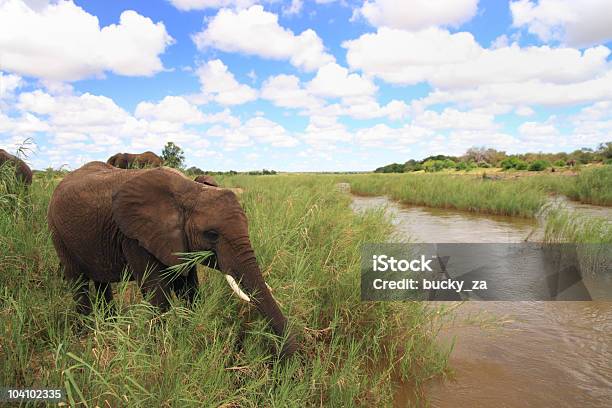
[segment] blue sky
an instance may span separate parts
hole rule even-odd
[[[286,171],[370,170],[387,163],[422,158],[431,154],[460,154],[472,146],[494,147],[512,153],[530,151],[568,151],[612,140],[612,2],[605,0],[527,0],[507,1],[449,0],[309,0],[275,1],[233,0],[120,0],[88,1],[0,0],[0,148],[14,150],[25,138],[33,141],[29,162],[36,168],[67,166],[72,169],[92,160],[105,160],[117,151],[159,151],[166,142],[173,141],[185,149],[188,164],[211,170],[243,170],[269,168]]]

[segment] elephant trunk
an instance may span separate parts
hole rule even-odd
[[[262,315],[268,319],[275,333],[280,336],[285,336],[288,328],[288,323],[286,317],[284,316],[277,303],[272,296],[270,291],[262,276],[261,271],[253,255],[248,261],[242,263],[242,267],[241,284],[250,296],[251,302],[255,305]],[[291,356],[298,348],[296,339],[291,333],[287,339],[281,352],[282,358]]]

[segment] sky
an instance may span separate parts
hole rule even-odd
[[[366,171],[393,162],[403,162],[436,154],[460,155],[473,146],[491,147],[511,153],[572,151],[612,140],[612,0],[267,0],[118,0],[88,1],[0,0],[0,147],[13,152],[26,141],[29,148],[28,162],[35,168],[76,168],[92,160],[105,160],[114,153],[151,150],[159,154],[169,140],[184,148],[187,166],[196,166],[205,170]]]

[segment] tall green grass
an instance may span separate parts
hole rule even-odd
[[[591,168],[585,168],[576,176],[541,174],[531,176],[490,180],[481,177],[445,174],[369,174],[340,176],[338,180],[350,183],[352,192],[363,195],[386,195],[403,203],[441,208],[448,208],[493,214],[526,217],[535,217],[547,200],[549,194],[565,195],[571,199],[585,203],[612,206],[612,165]]]
[[[342,178],[350,183],[352,192],[365,195],[386,195],[403,203],[442,208],[449,208],[477,212],[525,217],[533,217],[546,201],[546,192],[541,188],[535,187],[527,180],[522,179],[510,180],[489,180],[474,177],[431,174],[400,174],[396,175],[382,174],[370,174],[366,175],[353,175]]]
[[[567,243],[590,244],[612,244],[612,220],[588,215],[581,215],[577,213],[561,209],[551,209],[546,215],[544,234],[544,242],[549,243]]]
[[[532,188],[542,190],[548,193],[563,195],[573,200],[588,204],[608,206],[612,206],[612,165],[582,168],[576,176],[550,174],[540,174],[524,178],[524,182],[532,187]]]
[[[301,340],[302,350],[293,358],[280,363],[274,351],[275,338],[257,312],[235,298],[218,272],[200,269],[199,300],[191,310],[174,298],[174,307],[161,316],[141,300],[132,283],[122,282],[115,287],[118,315],[113,319],[105,319],[100,308],[81,322],[88,330],[77,329],[80,317],[75,314],[70,288],[60,277],[45,218],[49,198],[58,179],[37,176],[20,210],[0,208],[0,384],[17,387],[60,387],[66,389],[70,405],[155,407],[160,406],[354,406],[391,406],[394,384],[399,381],[417,385],[445,371],[448,355],[435,345],[438,312],[418,303],[384,303],[360,302],[359,289],[359,247],[364,241],[384,241],[392,229],[380,211],[356,216],[349,208],[349,198],[335,191],[333,178],[307,176],[225,177],[224,184],[240,186],[246,191],[240,196],[249,218],[251,238],[266,279]]]

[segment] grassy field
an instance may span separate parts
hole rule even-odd
[[[258,314],[234,297],[219,272],[201,269],[200,298],[193,311],[175,300],[173,309],[161,316],[140,298],[132,283],[120,283],[116,289],[118,317],[104,320],[100,310],[82,321],[88,330],[75,330],[80,317],[75,314],[70,288],[60,277],[45,218],[48,201],[58,178],[38,174],[29,192],[13,194],[0,185],[0,384],[17,387],[65,387],[71,406],[121,406],[228,406],[391,406],[394,385],[400,382],[413,385],[418,395],[419,385],[430,378],[445,373],[449,351],[441,351],[434,341],[441,313],[418,303],[362,303],[359,298],[359,248],[362,242],[386,240],[392,228],[381,211],[357,215],[349,209],[349,198],[335,191],[335,177],[305,176],[230,177],[222,180],[223,184],[245,188],[241,198],[250,222],[251,238],[260,263],[273,292],[301,338],[302,350],[296,357],[279,363],[271,345],[276,341]],[[242,348],[236,347],[243,336]]]
[[[483,178],[482,174],[477,175],[444,173],[439,174],[417,173],[391,174],[370,174],[338,176],[339,180],[350,183],[352,193],[364,195],[386,195],[403,203],[442,208],[450,208],[475,212],[524,217],[535,217],[551,194],[560,194],[585,203],[612,206],[612,165],[582,169],[576,176],[561,175],[550,173],[523,175],[510,172],[497,179],[498,172],[490,173],[494,179]]]

